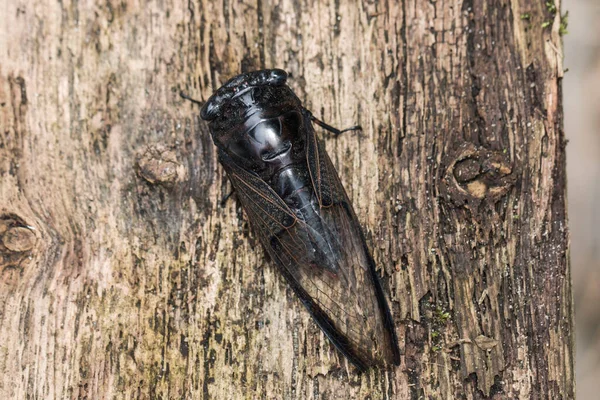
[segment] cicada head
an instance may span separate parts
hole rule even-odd
[[[239,75],[231,79],[215,92],[202,108],[201,117],[208,121],[213,140],[218,147],[234,159],[239,164],[258,173],[276,170],[283,164],[293,161],[289,158],[299,154],[298,148],[303,148],[303,137],[300,133],[303,125],[302,108],[300,100],[286,84],[287,72],[277,69],[252,72]]]
[[[202,108],[201,113],[202,120],[212,121],[216,119],[229,111],[227,106],[244,106],[235,100],[242,94],[254,88],[277,87],[284,86],[287,80],[287,73],[279,69],[273,69],[271,70],[262,70],[238,75],[232,78],[219,88],[209,99]]]

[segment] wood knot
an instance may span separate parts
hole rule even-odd
[[[23,252],[31,250],[35,244],[35,236],[30,228],[20,227],[14,227],[7,230],[4,234],[2,238],[3,244],[8,251],[15,252]]]
[[[183,167],[177,160],[175,152],[160,145],[150,146],[138,157],[137,162],[137,167],[138,175],[151,184],[160,184],[166,186],[171,186],[181,179],[184,174]]]
[[[447,157],[445,164],[446,170],[442,183],[442,193],[457,205],[466,205],[472,208],[477,208],[482,201],[494,202],[507,193],[514,183],[515,179],[514,169],[508,156],[505,152],[491,150],[481,147],[477,147],[471,143],[465,143]]]
[[[4,215],[0,216],[0,268],[22,268],[25,261],[31,259],[31,255],[35,247],[37,240],[33,227],[29,226],[19,217],[11,214],[12,215]]]

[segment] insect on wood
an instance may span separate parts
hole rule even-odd
[[[213,140],[218,150],[218,157],[228,176],[256,235],[298,297],[333,344],[361,371],[372,366],[400,363],[400,352],[391,314],[371,255],[351,204],[331,161],[313,128],[313,123],[337,134],[342,132],[315,118],[286,84],[287,72],[277,69],[241,74],[231,79],[215,92],[202,107],[201,118],[208,121]]]

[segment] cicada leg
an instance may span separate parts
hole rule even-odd
[[[362,127],[359,125],[357,125],[347,128],[341,130],[331,126],[315,117],[311,112],[305,109],[305,110],[309,115],[311,121],[328,131],[334,134],[336,137],[345,132],[349,131],[358,130],[362,130]]]
[[[198,100],[192,98],[182,91],[180,91],[180,97],[182,97],[182,98],[190,101],[197,105],[202,106],[204,105],[204,103]]]

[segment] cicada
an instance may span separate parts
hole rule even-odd
[[[343,132],[315,118],[287,85],[287,73],[279,68],[241,74],[231,79],[215,92],[201,108],[201,118],[207,121],[221,163],[247,216],[251,227],[285,279],[321,329],[340,352],[361,371],[373,366],[400,363],[400,352],[392,316],[374,263],[355,213],[338,175],[322,143],[317,137],[313,123],[337,134]]]

